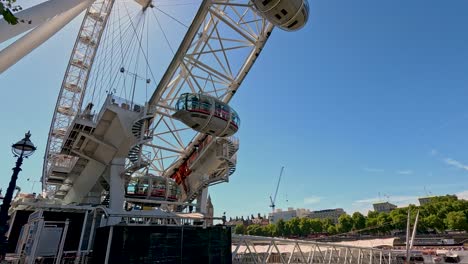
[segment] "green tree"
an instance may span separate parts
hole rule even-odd
[[[301,236],[305,236],[309,235],[312,231],[312,226],[311,219],[304,217],[300,219],[299,228],[300,226],[300,232]]]
[[[337,228],[336,230],[335,226],[331,225],[329,227],[328,225],[327,232],[329,235],[333,235],[337,233]]]
[[[293,218],[286,222],[286,229],[289,230],[289,234],[292,235],[297,236],[301,235],[300,222],[299,218],[295,217],[297,218]]]
[[[436,215],[430,215],[426,217],[425,217],[422,219],[425,224],[426,227],[429,228],[434,229],[440,232],[443,232],[445,229],[445,227],[443,219],[438,218]]]
[[[364,216],[359,212],[354,212],[352,216],[353,224],[353,228],[356,230],[360,230],[364,228],[365,228],[366,220]]]
[[[369,211],[367,216],[369,220],[369,218],[377,218],[379,214],[379,212],[375,211]]]
[[[323,225],[322,221],[321,221],[318,219],[310,219],[309,221],[311,224],[311,231],[314,232],[318,232],[316,233],[323,232]]]
[[[268,236],[273,237],[278,236],[277,231],[277,226],[273,224],[269,224],[263,227],[265,235]]]
[[[334,224],[332,220],[327,218],[326,219],[322,219],[321,221],[322,223],[322,227],[324,231],[327,231],[329,226],[334,226]]]
[[[338,219],[338,224],[336,227],[337,231],[340,233],[345,233],[350,232],[354,225],[352,217],[347,214],[342,214]]]
[[[377,218],[377,224],[379,228],[377,229],[381,232],[385,232],[383,233],[390,231],[392,228],[391,221],[392,221],[390,217],[387,213],[381,212]]]
[[[19,22],[17,17],[12,13],[15,12],[22,10],[22,9],[19,5],[15,5],[16,0],[0,0],[0,15],[2,15],[6,22],[12,25],[14,25],[18,23]],[[22,23],[25,20],[21,20]],[[27,22],[31,24],[31,21]]]
[[[249,225],[246,230],[246,234],[249,235],[260,236],[264,236],[263,231],[261,226],[257,224],[252,224],[254,225]]]
[[[245,234],[246,230],[245,226],[242,224],[238,224],[235,226],[234,233],[237,234]]]
[[[448,229],[457,230],[464,230],[468,231],[468,223],[467,218],[464,212],[458,211],[456,212],[449,212],[445,220],[445,224],[447,225]]]
[[[282,219],[281,219],[277,222],[276,227],[277,235],[280,236],[284,236],[288,235],[286,233],[286,224],[284,220]]]
[[[399,230],[404,230],[406,226],[407,218],[407,212],[401,209],[397,209],[390,212],[390,216],[392,223],[393,227]]]

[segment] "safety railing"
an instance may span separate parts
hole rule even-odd
[[[119,107],[123,109],[128,110],[139,113],[143,111],[144,107],[140,105],[134,103],[130,101],[123,98],[121,98],[112,94],[109,94],[104,102],[99,114],[94,116],[93,122],[97,124],[98,121],[102,116],[106,108],[111,105]]]
[[[394,251],[385,249],[360,247],[320,242],[285,239],[253,236],[247,236],[233,235],[232,240],[232,263],[289,263],[340,264],[404,264],[405,260],[405,255],[400,251]],[[410,259],[414,259],[413,255]]]

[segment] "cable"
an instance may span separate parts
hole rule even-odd
[[[152,11],[152,12],[162,33],[163,33],[163,35],[173,55],[175,54],[175,53],[165,33],[159,21],[159,20],[153,10]]]
[[[172,16],[158,8],[159,7],[155,7],[155,8],[167,16],[171,18],[177,22],[181,25],[187,28],[188,30],[189,26],[186,25]]]

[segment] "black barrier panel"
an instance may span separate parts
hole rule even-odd
[[[94,241],[92,257],[92,263],[94,264],[98,264],[105,263],[105,258],[106,252],[109,233],[109,227],[102,227],[96,229],[96,233]]]
[[[20,234],[23,226],[27,223],[29,216],[33,211],[17,210],[13,219],[11,219],[9,224],[12,225],[10,234],[8,240],[8,253],[14,253],[16,249]]]
[[[114,226],[112,233],[112,241],[108,263],[145,264],[162,263],[166,264],[175,263],[195,263],[218,264],[231,264],[231,233],[230,228],[223,226],[206,227],[208,228],[190,226]],[[104,263],[110,227],[104,227],[97,230],[93,253],[93,263]]]

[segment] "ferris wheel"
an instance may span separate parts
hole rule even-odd
[[[50,127],[43,169],[42,183],[45,193],[69,203],[90,202],[94,197],[102,202],[104,194],[122,191],[116,198],[120,204],[124,200],[137,204],[168,202],[178,205],[206,199],[208,186],[227,181],[236,169],[236,153],[239,147],[239,140],[233,136],[240,127],[240,118],[234,109],[228,104],[250,71],[275,26],[288,31],[298,30],[306,24],[309,14],[308,0],[93,0],[84,1],[86,9],[65,73]],[[120,179],[112,180],[113,175],[119,175]],[[117,181],[117,187],[111,187]]]

